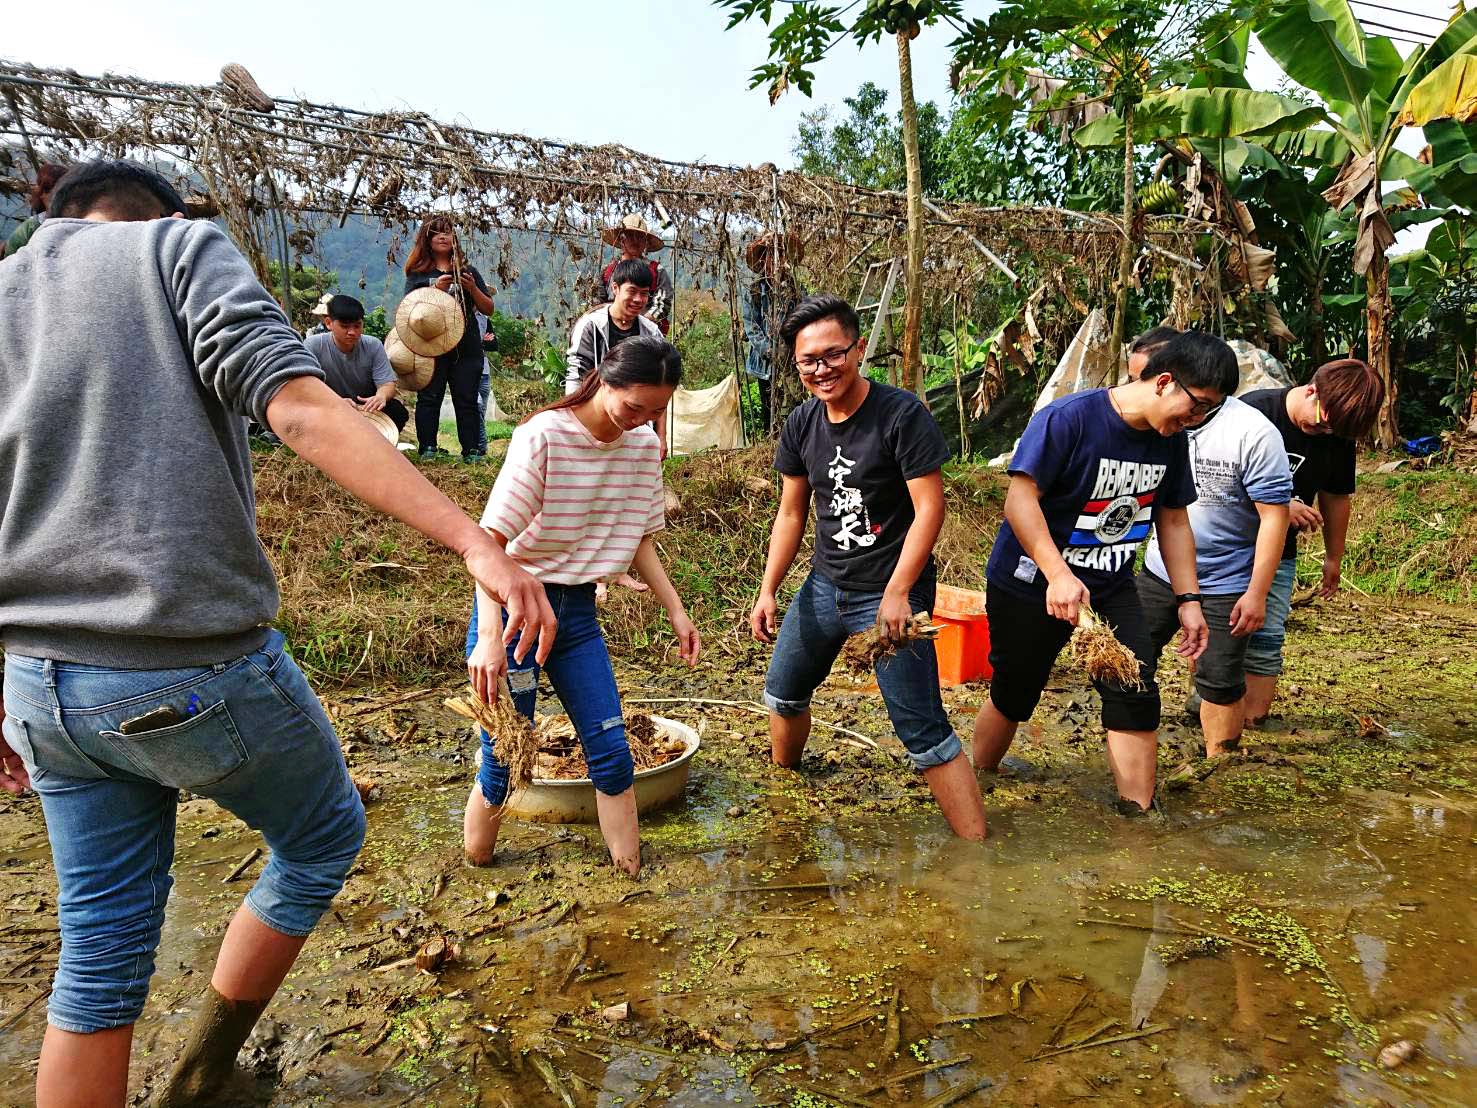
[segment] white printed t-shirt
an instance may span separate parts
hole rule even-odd
[[[481,526],[508,537],[507,554],[544,584],[585,584],[628,571],[641,539],[665,527],[660,441],[649,425],[631,429],[609,444],[597,440],[570,409],[541,412],[515,429],[506,457],[480,521]]]
[[[1281,434],[1261,412],[1234,397],[1227,397],[1221,408],[1202,425],[1187,432],[1197,498],[1188,508],[1188,519],[1194,536],[1199,591],[1206,595],[1237,595],[1250,586],[1260,519],[1256,504],[1286,505],[1292,497],[1292,474]],[[1163,581],[1169,580],[1156,533],[1145,554],[1145,568]]]

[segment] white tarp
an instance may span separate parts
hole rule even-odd
[[[737,375],[731,374],[720,383],[707,389],[689,390],[679,386],[674,394],[668,410],[668,448],[671,455],[691,454],[707,448],[732,449],[743,445],[739,387]]]
[[[1121,360],[1116,374],[1109,380],[1109,360],[1107,350],[1111,337],[1106,315],[1101,309],[1093,308],[1067,347],[1054,371],[1041,391],[1033,408],[1033,414],[1059,398],[1087,389],[1122,383],[1126,378],[1126,357]],[[1272,354],[1240,339],[1231,339],[1228,344],[1236,355],[1240,374],[1237,395],[1260,389],[1289,387],[1294,383],[1289,372]],[[1014,450],[1009,451],[990,460],[989,465],[998,468],[1007,466]]]

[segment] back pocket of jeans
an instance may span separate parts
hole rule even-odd
[[[247,752],[225,702],[221,701],[176,724],[136,734],[126,734],[116,731],[99,731],[99,735],[126,759],[140,774],[167,786],[196,791],[217,783],[237,770],[247,761]]]

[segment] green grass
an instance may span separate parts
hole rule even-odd
[[[1344,564],[1344,581],[1365,593],[1427,596],[1453,602],[1477,600],[1477,537],[1473,534],[1474,511],[1477,507],[1477,476],[1446,469],[1366,476],[1359,481]],[[1322,536],[1308,536],[1300,545],[1300,573],[1315,580],[1321,570]]]
[[[486,424],[488,441],[511,439],[514,425],[497,421],[488,420]],[[444,449],[452,449],[448,442],[454,446],[457,442],[455,421],[442,420],[439,425],[438,440]]]

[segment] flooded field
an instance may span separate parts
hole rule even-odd
[[[983,846],[953,840],[890,733],[877,695],[837,680],[816,701],[818,729],[799,773],[769,767],[764,716],[743,705],[760,692],[764,656],[734,638],[717,644],[695,676],[617,665],[630,704],[702,729],[686,802],[644,822],[645,870],[636,882],[615,875],[594,829],[517,824],[504,831],[495,868],[462,866],[459,824],[474,752],[469,732],[438,706],[447,691],[363,690],[330,698],[353,770],[377,782],[367,845],[348,886],[241,1058],[253,1072],[242,1103],[266,1105],[940,1105],[1109,1103],[1442,1105],[1477,1104],[1477,620],[1456,609],[1390,607],[1358,597],[1295,612],[1284,692],[1266,729],[1248,733],[1241,756],[1213,768],[1195,760],[1197,730],[1178,722],[1185,678],[1170,662],[1162,756],[1163,817],[1126,821],[1113,814],[1091,691],[1062,671],[1016,751],[1031,767],[1015,779],[985,780],[991,837]],[[144,1090],[174,1056],[227,919],[261,862],[225,882],[257,843],[250,831],[197,799],[181,809],[177,880],[149,1007],[139,1026],[133,1084]],[[0,1055],[6,1104],[27,1104],[54,957],[54,891],[38,802],[0,799]],[[416,970],[417,947],[444,934],[456,957],[435,975]],[[946,694],[962,734],[986,691],[979,685]],[[1406,1039],[1415,1052],[1394,1069],[1380,1064],[1380,1049]]]

